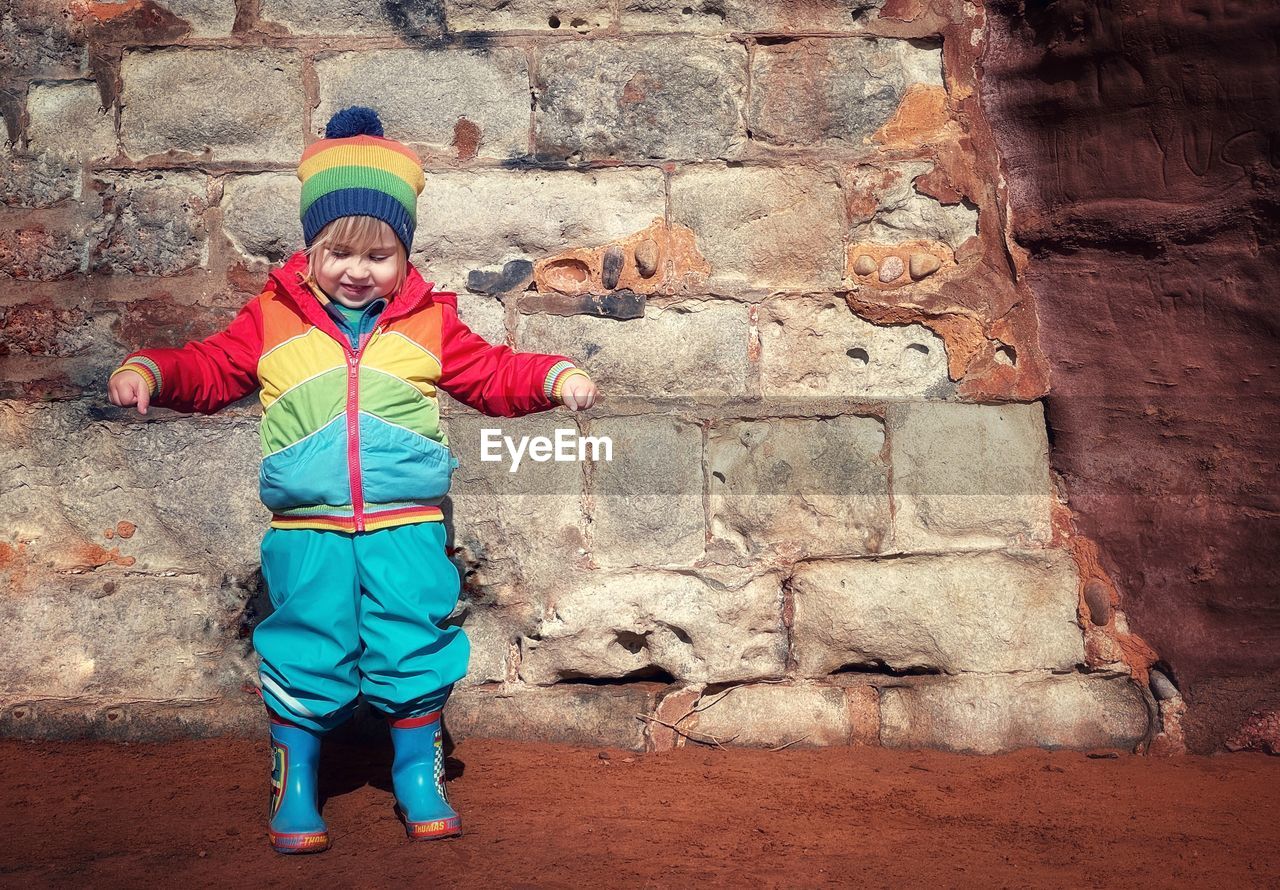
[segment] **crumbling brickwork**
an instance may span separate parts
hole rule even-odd
[[[299,247],[297,158],[333,110],[355,102],[378,106],[390,134],[415,146],[427,168],[412,259],[440,286],[459,291],[462,318],[491,341],[578,357],[606,394],[594,411],[497,422],[451,407],[447,421],[459,468],[448,514],[454,555],[466,579],[458,619],[473,639],[473,667],[449,706],[452,731],[660,748],[686,744],[879,744],[993,752],[1025,745],[1142,748],[1154,728],[1146,670],[1155,656],[1128,633],[1119,596],[1077,532],[1050,471],[1042,398],[1050,385],[1019,251],[1007,241],[1009,206],[974,78],[987,30],[982,8],[957,0],[480,2],[383,3],[202,0],[43,3],[14,0],[3,5],[8,143],[0,157],[0,305],[4,460],[0,577],[5,586],[0,731],[26,735],[85,733],[124,737],[258,729],[250,630],[263,604],[256,549],[266,516],[255,497],[255,406],[247,401],[207,419],[154,410],[145,419],[105,404],[105,377],[130,348],[177,345],[220,328],[265,279],[266,269]],[[478,460],[483,428],[515,436],[569,429],[614,441],[612,462],[505,464]],[[1091,620],[1088,584],[1106,591],[1106,619]]]

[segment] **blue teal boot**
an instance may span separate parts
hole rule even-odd
[[[394,749],[392,780],[400,814],[404,821],[409,839],[428,840],[461,835],[460,818],[448,803],[445,795],[444,768],[440,712],[435,711],[425,715],[391,721],[391,732]]]
[[[321,735],[310,730],[284,721],[272,714],[270,726],[272,760],[269,840],[274,850],[285,854],[322,852],[331,845],[327,828],[318,811],[317,775]]]

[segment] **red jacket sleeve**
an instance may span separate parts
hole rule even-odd
[[[458,318],[454,296],[446,292],[439,292],[433,295],[442,305],[441,375],[439,386],[456,399],[490,416],[515,417],[556,407],[561,402],[551,396],[556,383],[574,364],[561,355],[515,352],[505,345],[492,345],[471,330]]]
[[[139,371],[152,386],[152,404],[183,411],[211,414],[252,392],[258,386],[257,367],[263,341],[262,311],[259,298],[255,298],[243,308],[225,329],[202,340],[189,342],[180,348],[140,350],[128,356],[120,367]]]

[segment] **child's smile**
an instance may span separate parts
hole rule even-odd
[[[317,284],[329,297],[350,308],[360,308],[375,299],[389,295],[395,287],[399,275],[398,252],[402,249],[394,237],[384,239],[362,251],[354,250],[342,244],[325,250],[316,274]]]

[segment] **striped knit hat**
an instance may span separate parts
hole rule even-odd
[[[308,247],[325,226],[338,218],[361,215],[377,218],[389,224],[409,254],[416,222],[416,199],[425,186],[420,157],[405,145],[384,137],[382,123],[374,109],[356,106],[344,109],[333,115],[327,125],[324,139],[315,142],[305,149],[297,174],[302,183],[301,218],[305,241]]]

